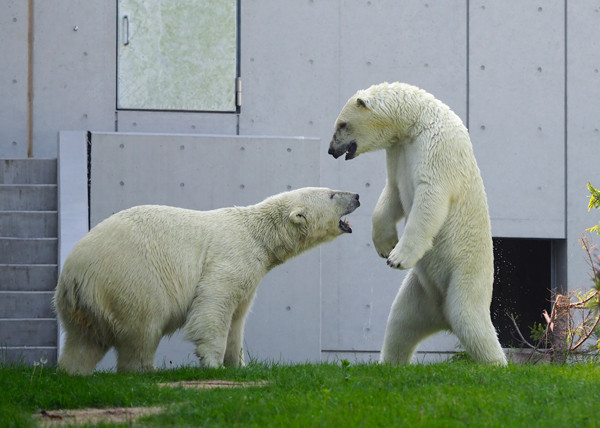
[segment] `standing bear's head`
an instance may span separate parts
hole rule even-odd
[[[339,115],[335,123],[335,131],[327,153],[337,158],[344,154],[346,160],[352,159],[363,153],[386,148],[399,139],[403,137],[414,122],[413,113],[419,114],[413,103],[414,96],[422,96],[427,93],[416,87],[399,82],[391,83],[385,82],[357,92],[348,100]]]

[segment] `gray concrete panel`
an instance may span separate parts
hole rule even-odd
[[[567,121],[568,126],[567,165],[567,186],[566,200],[568,216],[567,220],[567,240],[566,259],[562,260],[563,266],[568,266],[568,282],[570,290],[581,289],[589,289],[593,285],[589,278],[591,270],[585,259],[586,255],[578,241],[586,229],[598,223],[600,219],[598,210],[587,211],[588,193],[586,185],[589,180],[595,187],[600,188],[600,170],[597,157],[600,147],[600,105],[597,101],[600,97],[600,52],[596,44],[600,37],[600,9],[596,1],[567,2],[567,40],[568,44],[567,69],[567,98],[569,102]],[[593,236],[596,246],[600,241],[600,237]]]
[[[564,167],[565,111],[564,86],[565,82],[564,7],[563,2],[527,3],[514,0],[494,3],[475,1],[469,3],[469,120],[471,136],[488,195],[493,235],[504,237],[563,238],[565,226],[564,193],[565,172]]]
[[[92,137],[91,172],[92,185],[90,198],[92,226],[115,212],[132,206],[151,203],[179,206],[193,209],[206,210],[224,206],[253,204],[273,194],[310,185],[318,185],[319,180],[318,149],[318,140],[299,138],[214,136],[94,133]]]
[[[2,12],[0,16],[0,74],[0,86],[2,94],[0,98],[0,158],[7,157],[18,158],[27,156],[27,112],[28,28],[28,10],[26,1],[18,0],[9,0],[2,3]]]
[[[149,133],[208,134],[236,135],[237,131],[238,115],[229,113],[200,113],[178,112],[152,112],[119,110],[116,114],[117,119],[116,130],[119,132],[127,132],[131,133],[140,132]]]
[[[116,67],[115,39],[116,35],[116,2],[107,1],[69,0],[35,1],[34,98],[34,157],[55,157],[57,153],[56,140],[59,131],[72,129],[83,130],[91,129],[113,131],[115,119]]]
[[[467,43],[467,17],[466,2],[459,0],[435,2],[385,0],[379,1],[352,3],[352,7],[340,7],[340,97],[339,102],[343,103],[357,90],[385,81],[401,81],[424,88],[449,105],[461,118],[466,119]]]
[[[316,2],[311,1],[293,2],[284,2],[276,0],[268,0],[259,2],[241,1],[241,49],[242,103],[240,121],[240,133],[248,135],[296,135],[330,137],[328,128],[325,135],[321,134],[324,124],[329,127],[333,121],[338,102],[339,72],[338,52],[339,48],[339,10],[342,3],[338,1]]]
[[[354,230],[351,239],[332,242],[333,251],[322,253],[322,346],[324,350],[380,351],[389,311],[405,273],[388,267],[383,259],[376,254],[371,241],[371,215],[386,179],[384,152],[369,153],[349,162],[327,156],[327,146],[333,132],[333,122],[348,98],[358,90],[383,81],[402,81],[422,87],[449,105],[462,118],[466,118],[467,82],[467,52],[466,47],[467,27],[465,3],[460,1],[429,3],[414,1],[403,2],[386,1],[353,3],[353,7],[340,7],[339,38],[340,42],[339,61],[340,90],[335,108],[327,113],[328,122],[325,126],[322,137],[327,144],[322,147],[321,178],[323,183],[334,182],[340,187],[358,192],[361,196],[361,207],[350,219]],[[454,350],[455,340],[436,340],[439,350]],[[423,344],[421,348],[431,347],[429,342]],[[399,224],[399,234],[404,224]]]

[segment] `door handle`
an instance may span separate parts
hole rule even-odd
[[[124,15],[122,19],[122,44],[126,47],[129,43],[129,17],[128,15]]]

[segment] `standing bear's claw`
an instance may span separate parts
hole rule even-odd
[[[398,269],[402,269],[402,267],[401,263],[395,263],[390,259],[388,258],[386,262],[388,266]]]

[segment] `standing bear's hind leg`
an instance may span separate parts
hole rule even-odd
[[[492,323],[489,309],[491,297],[486,297],[468,292],[472,287],[466,284],[461,284],[460,288],[453,285],[449,287],[446,303],[445,312],[452,331],[456,335],[467,352],[478,362],[486,364],[503,365],[507,364],[506,356],[498,340],[496,331]]]
[[[407,364],[411,362],[418,345],[424,338],[439,331],[448,328],[441,313],[423,287],[414,271],[410,270],[400,288],[391,308],[387,323],[381,355],[380,359],[382,363],[399,364]]]

